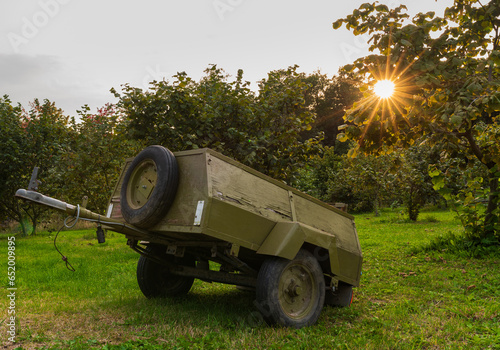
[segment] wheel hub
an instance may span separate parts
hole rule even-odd
[[[282,310],[290,317],[299,319],[309,312],[314,305],[314,301],[318,292],[314,278],[307,268],[298,264],[294,264],[284,270],[281,276],[279,286],[279,300]]]
[[[127,197],[128,203],[133,209],[138,209],[145,205],[152,193],[156,185],[157,179],[157,172],[156,165],[153,161],[148,159],[140,163],[134,170],[130,178],[130,181],[127,190]]]
[[[295,281],[293,278],[290,282],[289,286],[285,289],[285,293],[287,293],[289,297],[293,298],[301,295],[302,293],[302,288],[298,283],[297,285]]]

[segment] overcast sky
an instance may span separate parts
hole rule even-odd
[[[269,71],[299,64],[299,70],[308,73],[318,70],[329,75],[334,75],[340,67],[367,53],[367,42],[344,29],[332,30],[332,22],[351,13],[367,0],[267,0],[84,0],[2,0],[0,6],[0,95],[8,94],[14,103],[20,102],[26,107],[35,98],[52,100],[69,115],[75,115],[82,105],[87,104],[94,110],[108,102],[116,102],[109,90],[113,87],[118,90],[123,83],[145,88],[150,80],[170,79],[176,72],[185,71],[197,81],[210,64],[216,64],[234,77],[240,67],[244,72],[244,79],[254,83],[266,77]],[[434,11],[440,16],[452,0],[390,0],[381,2],[393,7],[404,3],[411,13]]]

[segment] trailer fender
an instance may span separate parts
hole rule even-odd
[[[258,250],[257,254],[276,256],[282,257],[291,260],[293,260],[305,242],[328,250],[328,257],[318,252],[312,252],[319,261],[330,258],[330,264],[331,272],[336,275],[340,274],[340,268],[338,260],[336,241],[335,236],[306,225],[296,222],[278,222],[271,231]]]

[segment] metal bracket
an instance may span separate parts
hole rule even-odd
[[[211,249],[211,257],[213,258],[217,256],[217,245],[215,244],[214,243]]]
[[[41,183],[37,178],[39,170],[39,167],[34,167],[31,178],[28,188],[28,190],[37,191],[38,191],[38,187]]]
[[[79,206],[82,208],[86,208],[88,201],[88,196],[84,196],[82,199],[82,204]]]
[[[166,253],[178,257],[183,257],[185,253],[185,247],[174,245],[168,245],[167,248]]]
[[[138,241],[130,238],[127,240],[127,244],[130,248],[135,249],[137,247]]]
[[[241,245],[236,244],[232,244],[230,250],[229,255],[231,256],[238,257],[240,246]]]
[[[100,224],[97,228],[96,233],[97,239],[99,244],[105,243],[105,235],[104,231],[101,226]]]
[[[332,277],[331,279],[330,286],[332,291],[334,292],[338,289],[339,281],[336,277]]]

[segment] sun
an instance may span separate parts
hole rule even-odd
[[[389,98],[393,95],[395,88],[395,84],[390,80],[380,80],[375,84],[374,89],[375,94],[379,97],[383,99]]]

